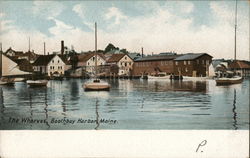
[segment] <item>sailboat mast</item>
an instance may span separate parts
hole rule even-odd
[[[237,49],[236,44],[236,36],[237,22],[237,0],[235,0],[236,2],[235,16],[235,37],[234,50],[234,59],[236,62],[236,47]]]
[[[97,78],[97,24],[95,21],[95,78]]]
[[[28,50],[30,53],[30,36],[29,39],[29,50]]]

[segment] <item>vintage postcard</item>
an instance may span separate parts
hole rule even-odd
[[[0,141],[0,157],[153,157],[249,157],[249,115],[250,81],[250,48],[249,40],[250,2],[245,0],[205,1],[180,0],[162,1],[55,1],[2,1],[0,3]],[[31,148],[33,152],[21,152],[26,148]]]

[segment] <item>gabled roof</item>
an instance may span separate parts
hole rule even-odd
[[[152,56],[148,56],[141,58],[137,59],[136,62],[147,61],[155,61],[168,60],[172,60],[180,56],[181,55],[154,55]]]
[[[175,60],[177,61],[186,60],[193,60],[198,58],[204,55],[209,55],[207,56],[213,57],[211,56],[206,53],[189,53],[187,54],[181,55],[181,56],[176,58]]]
[[[231,63],[231,65],[230,63],[228,67],[232,69],[236,68],[245,69],[250,69],[250,64],[247,63],[243,61],[235,61]]]
[[[107,61],[107,63],[119,62],[122,58],[126,55],[132,60],[133,60],[129,55],[123,53],[121,54],[113,54]]]
[[[51,55],[41,55],[37,58],[33,64],[35,66],[42,66],[40,65],[44,66],[48,65],[48,63],[57,55],[53,54]]]
[[[78,55],[78,61],[83,62],[87,62],[91,57],[95,56],[95,53],[86,53]],[[98,53],[96,54],[105,60],[105,58],[104,54],[100,53]]]

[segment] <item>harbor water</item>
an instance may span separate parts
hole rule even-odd
[[[69,79],[61,81],[49,80],[47,87],[41,88],[31,88],[24,82],[18,82],[13,86],[0,86],[0,130],[7,130],[75,130],[79,129],[96,130],[109,129],[136,130],[149,130],[147,129],[157,130],[161,129],[168,130],[210,130],[219,129],[234,130],[249,129],[249,93],[250,79],[245,79],[243,83],[227,86],[216,86],[215,80],[197,81],[178,81],[162,80],[164,81],[132,79],[134,80],[123,79],[105,80],[111,84],[111,91],[89,92],[85,92],[82,85],[89,80],[81,79]]]

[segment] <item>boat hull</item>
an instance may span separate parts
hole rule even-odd
[[[46,80],[39,81],[41,80],[38,81],[28,80],[27,83],[30,87],[42,87],[47,86],[48,81]]]
[[[155,80],[160,79],[170,79],[170,76],[152,76],[148,75],[147,78],[148,79],[157,79]]]
[[[243,78],[238,78],[234,79],[236,78],[229,79],[225,78],[224,80],[223,78],[221,79],[214,80],[216,81],[216,85],[225,85],[238,84],[243,82]]]
[[[110,85],[105,83],[86,83],[84,86],[84,90],[87,91],[109,91],[110,89]]]

